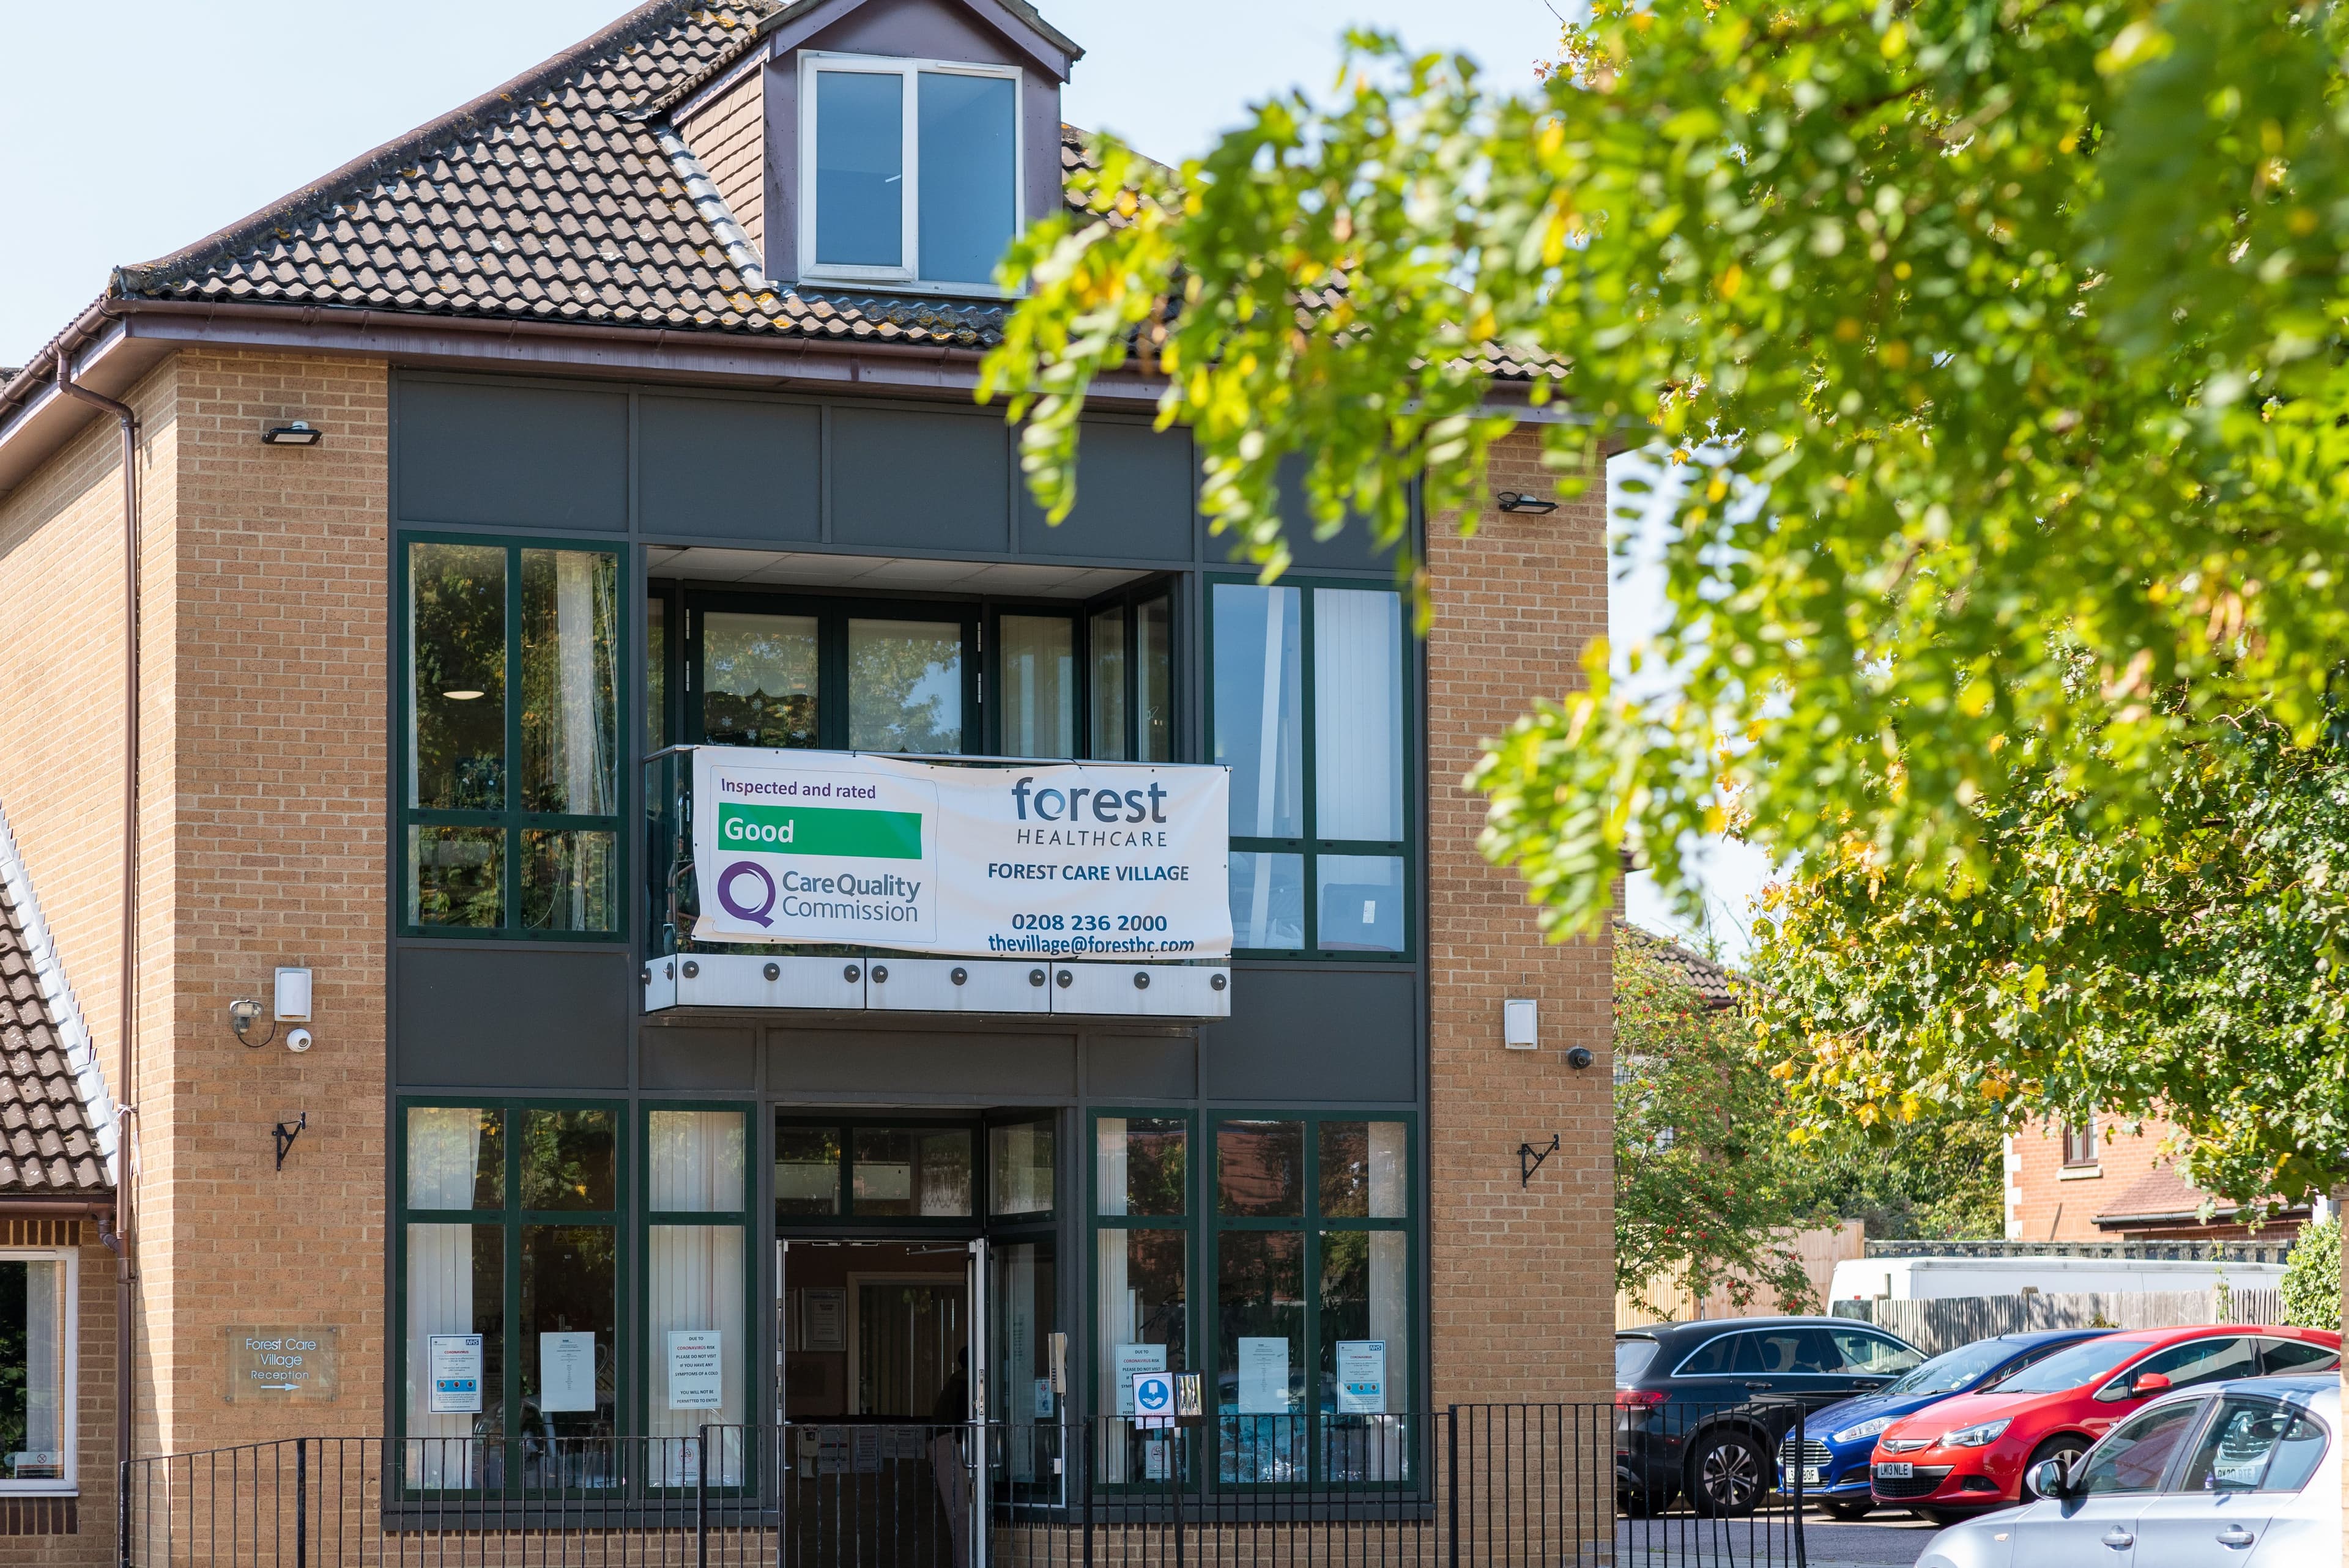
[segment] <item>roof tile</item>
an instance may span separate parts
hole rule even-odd
[[[60,1034],[49,1012],[16,912],[5,889],[0,889],[0,1193],[103,1193],[109,1190]]]

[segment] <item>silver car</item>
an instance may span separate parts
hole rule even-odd
[[[2155,1401],[2120,1423],[2068,1469],[2051,1460],[2028,1478],[2041,1501],[1960,1523],[1933,1537],[1916,1568],[2293,1568],[2342,1563],[2342,1483],[2333,1444],[2341,1421],[2342,1381],[2326,1375],[2234,1379],[2193,1387]]]

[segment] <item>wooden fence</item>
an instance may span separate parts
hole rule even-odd
[[[2247,1325],[2276,1324],[2283,1317],[2281,1292],[2273,1288],[2243,1288],[2228,1291],[2039,1294],[1910,1300],[1844,1301],[1834,1304],[1833,1312],[1883,1326],[1930,1355],[1990,1336],[2063,1327],[2089,1326],[2139,1329],[2220,1322]]]

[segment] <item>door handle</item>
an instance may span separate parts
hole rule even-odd
[[[1774,1387],[1774,1384],[1766,1381],[1746,1381],[1743,1386],[1750,1391],[1768,1391]]]
[[[2255,1538],[2253,1532],[2240,1525],[2233,1525],[2220,1532],[2216,1538],[2220,1544],[2231,1548],[2246,1548],[2253,1544]]]
[[[2101,1539],[2103,1545],[2115,1550],[2127,1550],[2133,1546],[2135,1539],[2133,1533],[2116,1526],[2107,1532]]]

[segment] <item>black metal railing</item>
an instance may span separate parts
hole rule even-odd
[[[669,1438],[306,1438],[130,1461],[121,1466],[119,1568],[1188,1568],[1192,1564],[1340,1563],[1381,1568],[1624,1563],[1644,1568],[1805,1568],[1800,1467],[1778,1491],[1780,1440],[1801,1446],[1799,1406],[1764,1399],[1718,1407],[1547,1404],[1456,1406],[1427,1415],[1221,1415],[1152,1429],[1116,1417],[1031,1424],[807,1421],[761,1428],[709,1426]]]

